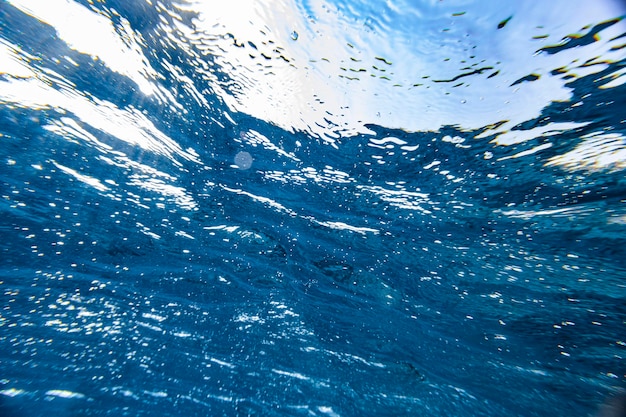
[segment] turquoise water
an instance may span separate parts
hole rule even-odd
[[[626,381],[626,193],[625,6],[619,2],[516,2],[387,2],[329,1],[223,2],[12,0],[0,3],[0,290],[0,414],[4,416],[302,415],[313,416],[413,415],[500,416],[592,416],[604,399],[624,388]]]

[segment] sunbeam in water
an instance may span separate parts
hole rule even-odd
[[[0,311],[0,415],[5,416],[384,416],[586,416],[617,411],[626,379],[626,71],[626,5],[616,0],[546,2],[302,0],[212,2],[196,0],[8,0],[0,3],[0,239],[2,307]]]

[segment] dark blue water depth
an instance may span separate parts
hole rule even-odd
[[[626,385],[626,48],[625,6],[619,1],[494,2],[314,0],[248,1],[7,0],[0,5],[0,416],[589,416]]]

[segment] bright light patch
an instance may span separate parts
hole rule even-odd
[[[568,79],[551,73],[552,69],[571,66],[572,73],[593,73],[603,69],[599,65],[592,68],[580,66],[584,61],[598,57],[598,48],[611,49],[610,39],[624,28],[623,21],[605,30],[595,43],[552,53],[540,52],[540,48],[556,42],[589,24],[619,15],[621,11],[610,1],[572,7],[563,1],[540,8],[524,3],[485,2],[475,6],[474,13],[458,14],[458,6],[442,2],[418,5],[408,1],[380,3],[367,15],[342,3],[327,1],[303,2],[296,0],[278,0],[270,4],[248,0],[235,7],[223,2],[218,6],[212,2],[196,0],[186,8],[198,14],[194,28],[206,37],[225,36],[220,48],[207,44],[218,65],[228,70],[230,81],[216,91],[233,110],[246,113],[278,125],[289,131],[305,131],[335,146],[338,138],[369,131],[365,125],[369,123],[412,131],[435,131],[445,124],[471,130],[502,122],[499,132],[505,132],[519,123],[539,117],[543,109],[554,101],[568,101],[571,97]],[[496,24],[506,15],[515,16],[501,31]],[[621,82],[620,78],[604,83],[608,87]]]
[[[157,89],[152,80],[157,78],[156,72],[149,64],[142,51],[142,40],[139,34],[133,31],[128,22],[122,18],[120,27],[114,27],[110,17],[99,14],[73,1],[67,0],[7,0],[10,4],[44,23],[54,27],[59,37],[65,41],[69,47],[81,53],[89,55],[101,61],[113,71],[128,77],[136,83],[144,94],[151,95],[155,93]]]

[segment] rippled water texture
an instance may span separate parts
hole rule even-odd
[[[602,402],[626,386],[626,70],[626,5],[620,1],[450,1],[280,0],[273,1],[7,0],[0,3],[0,404],[0,416],[401,416],[592,416]]]

